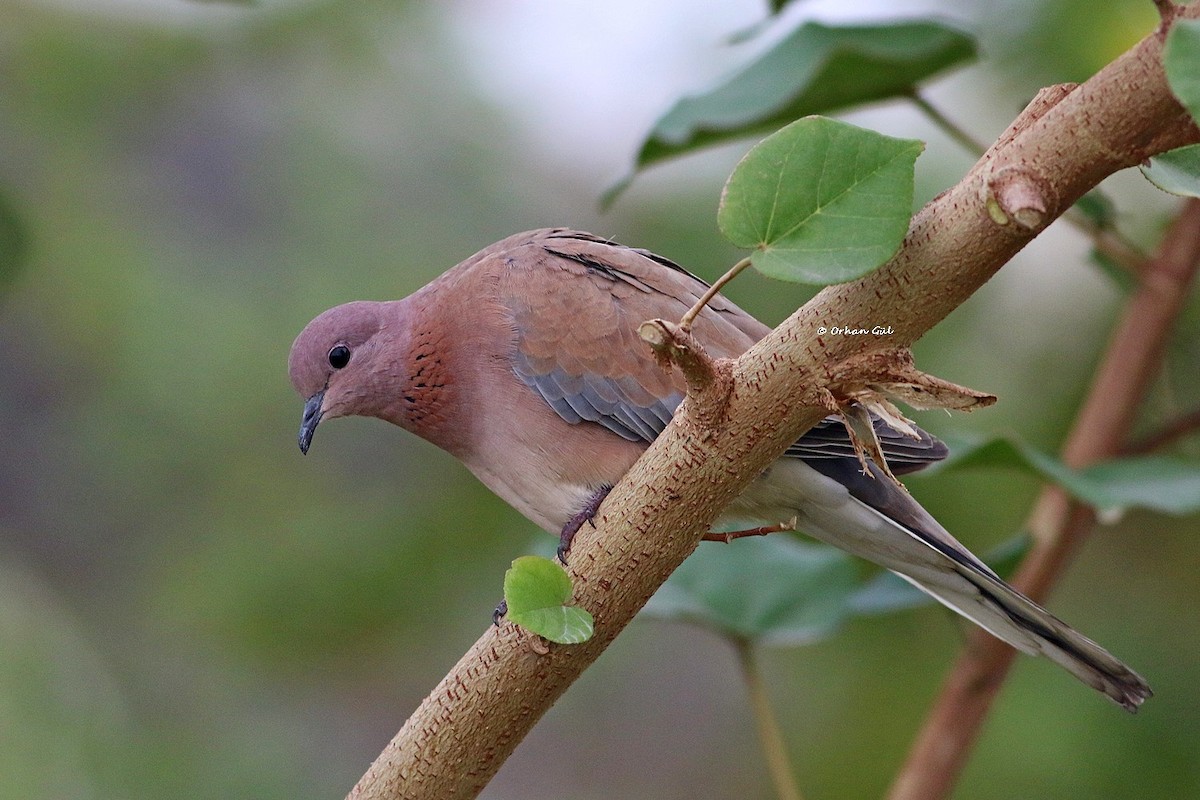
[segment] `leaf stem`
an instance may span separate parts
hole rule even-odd
[[[742,259],[710,286],[708,290],[680,320],[679,327],[685,331],[690,331],[691,324],[707,304],[719,293],[722,288],[751,264],[751,257],[747,256]]]
[[[752,642],[738,638],[734,643],[742,670],[768,767],[778,796],[782,800],[803,800],[788,759],[787,750],[778,721],[774,715],[757,662]]]
[[[980,157],[989,149],[986,145],[950,119],[914,88],[908,95],[911,102],[932,122],[950,138],[975,155]]]

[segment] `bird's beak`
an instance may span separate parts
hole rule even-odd
[[[322,390],[309,397],[304,406],[303,415],[298,437],[299,447],[302,453],[306,454],[310,446],[316,428],[322,417],[322,407],[325,391]]]

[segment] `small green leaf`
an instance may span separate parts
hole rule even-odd
[[[1163,52],[1163,63],[1169,85],[1175,96],[1185,107],[1194,119],[1200,119],[1200,20],[1180,19],[1173,24],[1166,41]]]
[[[674,572],[647,605],[644,612],[652,616],[701,624],[733,638],[776,644],[803,644],[826,638],[836,630],[846,615],[846,601],[856,586],[856,568],[849,554],[824,545],[802,542],[787,536],[774,536],[740,540],[724,545],[704,544]]]
[[[803,116],[830,112],[860,104],[908,95],[916,85],[935,74],[975,56],[974,38],[958,30],[933,21],[906,21],[883,25],[834,27],[812,22],[805,23],[738,73],[708,92],[683,98],[656,122],[636,158],[635,171],[674,155],[735,138],[763,134]]]
[[[848,605],[855,614],[866,616],[876,616],[893,613],[932,604],[938,601],[892,572],[883,571],[867,582],[849,598]],[[1005,541],[991,551],[983,560],[998,574],[1006,578],[1014,571],[1030,548],[1032,540],[1028,534],[1022,533]]]
[[[756,145],[738,164],[723,190],[717,222],[724,235],[737,246],[755,249],[751,263],[765,274],[776,278],[824,285],[848,281],[870,272],[889,258],[903,241],[911,217],[915,161],[924,147],[920,141],[892,138],[845,123],[821,117],[809,117],[792,123]]]
[[[1200,145],[1190,145],[1172,150],[1150,159],[1149,165],[1140,166],[1142,174],[1153,184],[1164,191],[1186,197],[1200,197]]]
[[[588,640],[593,634],[593,618],[585,609],[565,605],[572,597],[572,587],[570,578],[562,567],[549,559],[538,556],[523,556],[514,560],[504,579],[504,595],[507,606],[507,616],[512,622],[551,641],[564,644],[574,644]]]

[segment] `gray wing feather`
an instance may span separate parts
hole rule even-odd
[[[663,399],[656,399],[646,405],[645,391],[627,391],[627,382],[592,374],[571,376],[558,367],[547,373],[537,373],[524,357],[517,353],[513,367],[515,373],[525,384],[538,393],[562,419],[571,424],[579,424],[586,421],[599,424],[628,441],[652,442],[666,426],[682,398],[682,394],[674,393]]]
[[[537,373],[519,353],[514,360],[514,372],[568,423],[594,422],[630,441],[651,442],[664,430],[682,399],[682,394],[674,393],[663,399],[652,398],[632,379],[615,379],[593,374],[571,376],[558,367],[548,373]],[[800,459],[814,466],[845,463],[845,469],[837,469],[840,480],[858,483],[857,476],[869,486],[877,481],[854,474],[861,471],[853,446],[840,419],[829,415],[787,449],[785,456]],[[921,440],[914,439],[891,428],[881,418],[873,417],[873,423],[883,451],[892,470],[899,474],[915,471],[947,457],[948,449],[940,440],[919,429]]]

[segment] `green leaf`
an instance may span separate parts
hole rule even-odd
[[[564,644],[575,644],[588,640],[593,634],[593,618],[585,609],[564,605],[573,597],[570,578],[562,567],[549,559],[538,556],[523,556],[514,560],[504,579],[504,597],[507,604],[507,617],[516,624],[551,641]]]
[[[727,545],[703,544],[671,576],[648,603],[644,612],[654,617],[698,623],[730,637],[773,644],[804,644],[831,636],[847,614],[846,601],[856,587],[856,567],[849,555],[839,550],[781,535],[737,540]]]
[[[1200,197],[1200,145],[1191,145],[1175,149],[1151,158],[1149,164],[1140,167],[1142,174],[1153,184],[1164,191],[1186,197]]]
[[[892,572],[882,571],[866,583],[848,599],[849,608],[856,614],[864,616],[877,616],[929,605],[938,601]],[[1022,533],[1005,541],[991,551],[983,560],[998,574],[1006,578],[1014,571],[1030,548],[1032,540],[1028,534]]]
[[[1189,20],[1179,19],[1173,24],[1166,41],[1163,52],[1163,63],[1169,85],[1175,96],[1185,107],[1194,119],[1200,119],[1200,20]]]
[[[958,30],[933,21],[908,21],[882,25],[833,27],[813,22],[806,23],[719,86],[701,94],[682,98],[656,122],[636,158],[635,170],[685,152],[735,138],[766,133],[803,116],[830,112],[855,105],[908,95],[919,82],[975,56],[974,38]]]
[[[739,163],[725,185],[718,213],[718,225],[725,236],[736,245],[754,249],[752,264],[765,274],[776,278],[824,285],[852,280],[878,267],[896,251],[908,229],[912,207],[914,164],[924,145],[916,140],[896,139],[828,118],[810,117],[792,123],[756,145]]]
[[[1106,513],[1131,508],[1138,508],[1176,515],[1190,514],[1200,510],[1200,463],[1169,456],[1152,456],[1121,458],[1099,463],[1082,470],[1073,470],[1054,458],[1016,440],[1004,438],[954,440],[951,444],[951,455],[943,462],[932,467],[930,471],[978,466],[1015,468],[1060,486],[1075,498]]]
[[[1179,458],[1167,456],[1147,456],[1112,460],[1093,465],[1082,471],[1083,478],[1089,488],[1093,504],[1101,508],[1142,508],[1175,515],[1185,515],[1200,511],[1200,464]]]
[[[926,472],[931,475],[943,469],[979,467],[1008,468],[1024,472],[1048,481],[1062,485],[1066,488],[1078,474],[1054,458],[1014,438],[998,436],[994,437],[944,437],[950,451],[949,456],[941,462],[933,464]]]
[[[1074,204],[1074,208],[1084,215],[1088,220],[1101,229],[1109,229],[1114,226],[1116,213],[1113,201],[1099,189],[1093,189],[1087,193]]]

